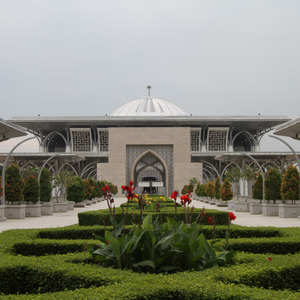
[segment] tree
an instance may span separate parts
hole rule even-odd
[[[79,177],[75,176],[77,177],[74,177],[72,182],[71,184],[67,186],[67,200],[69,201],[73,201],[77,203],[79,202],[83,202],[85,198],[85,186],[83,180]]]
[[[11,202],[22,201],[23,199],[24,181],[21,175],[19,167],[14,164],[8,166],[5,171],[5,196],[7,201]]]
[[[40,178],[40,201],[43,202],[51,202],[52,192],[51,175],[48,169],[43,168]]]
[[[243,178],[243,175],[241,171],[238,167],[234,167],[229,170],[227,170],[225,177],[227,180],[234,184],[235,184],[236,190],[237,200],[239,195],[238,185],[241,178]]]
[[[205,191],[206,195],[210,197],[212,199],[214,197],[215,185],[213,181],[210,181],[206,183],[205,187]]]
[[[259,173],[257,173],[255,182],[254,182],[252,190],[253,199],[257,199],[262,200],[263,198],[263,188],[262,179],[262,175],[259,171]]]
[[[265,199],[268,200],[273,200],[273,202],[274,204],[276,200],[280,200],[281,198],[281,184],[282,178],[281,174],[278,170],[274,169],[270,169],[267,173],[265,180]]]
[[[189,190],[192,192],[194,191],[194,187],[196,186],[198,181],[197,180],[195,177],[192,177],[189,182],[189,186],[193,189]]]
[[[288,200],[292,200],[292,204],[293,202],[299,199],[299,173],[297,169],[297,168],[292,165],[290,165],[283,176],[281,186],[281,191],[282,199]]]
[[[53,181],[53,185],[56,189],[55,190],[55,194],[57,202],[58,202],[58,195],[63,192],[63,187],[66,190],[67,185],[72,183],[73,177],[74,177],[72,172],[65,170],[63,171],[61,171],[54,175],[52,179]],[[65,199],[65,195],[67,194],[64,194],[64,201]]]
[[[224,201],[228,201],[232,199],[233,197],[232,187],[230,181],[226,179],[225,179],[222,184],[221,186],[220,193],[221,199]]]
[[[220,190],[221,186],[220,179],[218,176],[215,181],[214,195],[215,199],[219,200],[220,198]]]
[[[30,202],[35,203],[37,203],[39,199],[39,186],[37,178],[33,175],[29,175],[24,181],[24,200],[29,204]]]

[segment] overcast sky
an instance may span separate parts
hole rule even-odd
[[[100,116],[108,114],[126,102],[147,95],[146,85],[152,85],[151,95],[173,102],[194,115],[283,115],[292,118],[299,117],[300,105],[300,0],[293,0],[183,0],[42,0],[0,0],[0,90],[1,108],[0,118],[9,119],[13,116],[83,116]]]

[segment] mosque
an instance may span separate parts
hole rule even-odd
[[[36,136],[39,141],[39,153],[17,153],[12,155],[11,159],[19,164],[22,169],[30,164],[39,165],[48,160],[47,167],[53,172],[67,169],[84,178],[90,177],[111,182],[119,187],[133,180],[137,188],[136,193],[148,192],[169,195],[175,189],[180,190],[192,177],[196,177],[200,182],[223,175],[226,168],[232,162],[242,165],[246,163],[249,155],[261,163],[271,163],[281,167],[294,159],[290,152],[260,152],[260,143],[263,136],[275,127],[291,120],[285,116],[197,116],[187,112],[171,102],[150,96],[150,88],[148,95],[126,103],[114,111],[110,115],[90,117],[79,116],[69,117],[54,116],[50,117],[39,116],[35,117],[12,117],[9,123],[20,126]],[[226,159],[215,159],[219,157],[226,154]],[[0,161],[3,160],[4,156],[0,154]],[[243,193],[247,193],[245,186]]]

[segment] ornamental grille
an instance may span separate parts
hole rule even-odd
[[[217,129],[209,129],[208,134],[208,151],[212,151],[217,152],[221,151],[226,152],[227,150],[227,139],[228,129],[219,130]]]
[[[75,130],[71,130],[72,138],[72,146],[73,152],[91,152],[91,135],[90,131]]]
[[[191,130],[190,136],[191,146],[191,151],[198,151],[199,153],[200,149],[200,141],[201,129],[199,130]]]
[[[98,133],[99,149],[100,152],[107,152],[109,149],[109,135],[108,130],[99,130]]]

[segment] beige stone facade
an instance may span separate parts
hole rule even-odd
[[[201,180],[199,177],[202,172],[202,163],[191,163],[190,136],[190,127],[140,127],[136,128],[132,127],[124,127],[122,128],[109,128],[109,152],[108,163],[98,163],[97,168],[98,180],[106,179],[119,187],[119,193],[121,193],[120,186],[129,183],[126,175],[127,157],[126,152],[127,146],[138,145],[138,146],[152,146],[156,145],[160,146],[169,145],[173,146],[173,166],[172,164],[173,174],[170,174],[170,168],[157,152],[151,150],[151,152],[159,158],[166,169],[166,194],[169,195],[172,193],[170,186],[180,191],[185,184],[187,184],[192,177],[196,177]],[[169,177],[174,179],[171,185],[167,184]],[[134,177],[134,167],[130,171]],[[135,159],[138,161],[141,155]],[[145,150],[145,153],[150,151]],[[136,166],[136,161],[133,165]]]

